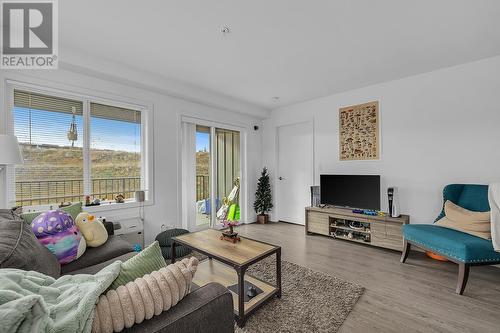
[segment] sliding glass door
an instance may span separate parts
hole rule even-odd
[[[196,125],[195,150],[195,161],[196,165],[195,172],[195,182],[196,204],[196,226],[199,227],[209,226],[211,223],[211,197],[210,192],[211,185],[210,181],[211,167],[211,131],[210,127]]]
[[[239,220],[241,215],[239,190],[241,185],[241,167],[240,132],[213,126],[208,126],[191,123],[186,123],[182,126],[184,131],[183,164],[184,181],[183,196],[183,214],[186,218],[184,222],[189,229],[196,230],[211,227],[216,227],[221,225],[222,220]]]
[[[240,206],[239,202],[240,174],[240,132],[218,128],[215,128],[215,152],[214,156],[216,159],[216,184],[215,188],[216,194],[216,202],[218,214],[216,214],[216,223],[220,224],[222,219],[228,219],[239,220],[240,213],[239,210]],[[221,209],[228,209],[225,213]],[[225,202],[226,207],[223,206]]]

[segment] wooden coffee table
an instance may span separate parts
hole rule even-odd
[[[202,261],[199,265],[193,281],[196,285],[201,286],[211,282],[217,282],[227,287],[237,284],[237,293],[233,292],[234,310],[238,326],[243,327],[248,316],[274,296],[281,298],[281,247],[243,237],[241,237],[241,241],[234,244],[220,239],[221,232],[213,229],[209,229],[187,234],[172,238],[172,262],[175,262],[175,245],[183,245],[209,257],[209,260]],[[273,254],[276,254],[276,286],[245,273],[250,266]],[[247,291],[244,287],[245,281],[254,285],[263,292],[245,302],[245,295]]]

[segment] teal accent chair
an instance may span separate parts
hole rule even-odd
[[[438,254],[459,265],[459,274],[456,289],[456,293],[462,295],[465,289],[469,274],[470,266],[487,265],[496,264],[500,263],[500,253],[494,251],[491,240],[488,240],[455,230],[438,226],[433,224],[411,224],[402,226],[404,244],[401,259],[402,264],[406,261],[412,245]],[[481,212],[489,211],[490,209],[488,198],[488,185],[452,184],[446,186],[443,191],[443,209],[435,222],[445,216],[444,207],[444,203],[449,200],[459,206],[472,211]]]

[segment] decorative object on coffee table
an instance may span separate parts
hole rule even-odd
[[[269,175],[266,167],[264,167],[261,173],[261,177],[259,178],[256,192],[255,196],[254,209],[257,214],[257,222],[261,224],[266,224],[269,218],[267,214],[273,207],[271,189]]]
[[[234,309],[238,326],[243,327],[249,315],[269,300],[275,296],[281,299],[281,247],[247,238],[241,236],[241,241],[234,244],[220,241],[220,230],[208,229],[179,236],[172,238],[172,263],[175,262],[176,252],[176,246],[182,245],[190,248],[195,251],[211,258],[200,263],[193,283],[199,286],[203,286],[211,282],[217,282],[227,287],[238,284],[238,293],[233,293]],[[272,284],[255,278],[245,273],[248,268],[273,254],[276,254],[275,269],[276,282]],[[249,282],[262,290],[262,293],[245,302],[246,291],[245,282]]]
[[[234,226],[238,225],[239,215],[239,191],[240,181],[237,177],[234,182],[234,186],[232,190],[228,196],[223,199],[223,204],[217,213],[217,217],[221,222],[225,228],[230,228],[222,232],[220,239],[229,241],[233,243],[240,241],[237,233],[233,229]]]
[[[229,241],[233,243],[240,241],[240,237],[238,237],[238,233],[234,232],[234,226],[236,226],[239,224],[238,221],[229,221],[225,220],[221,222],[224,226],[225,227],[230,229],[228,230],[223,231],[221,236],[220,239],[223,240]]]

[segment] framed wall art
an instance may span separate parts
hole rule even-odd
[[[341,161],[356,160],[376,160],[380,158],[379,125],[379,103],[377,101],[345,107],[339,109],[339,157]]]

